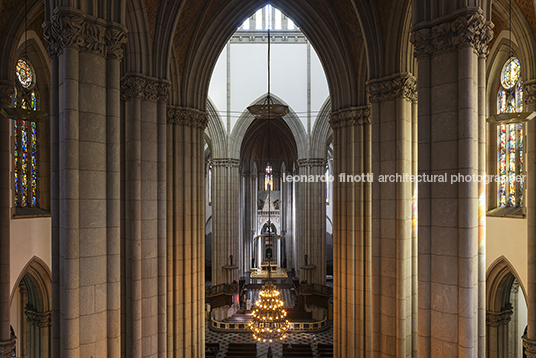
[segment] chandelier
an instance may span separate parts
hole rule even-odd
[[[253,333],[253,337],[259,341],[266,342],[266,341],[271,342],[278,339],[281,340],[286,338],[286,334],[290,327],[290,323],[287,318],[287,312],[283,309],[284,302],[279,299],[280,292],[275,288],[272,281],[268,281],[265,283],[265,287],[260,293],[261,299],[256,302],[256,308],[252,313],[253,321],[248,324]]]
[[[286,334],[290,327],[290,324],[287,318],[287,313],[284,308],[284,302],[279,299],[280,293],[275,287],[274,283],[271,279],[271,258],[270,256],[268,267],[268,278],[265,282],[265,287],[260,293],[260,299],[255,304],[255,308],[252,313],[253,320],[248,324],[253,333],[253,337],[259,341],[266,342],[271,342],[278,339],[282,340],[286,338]],[[249,112],[257,119],[268,120],[268,126],[271,118],[279,118],[288,113],[288,107],[274,103],[270,96],[270,29],[268,29],[268,92],[266,100],[261,104],[248,107]],[[270,215],[271,211],[270,186],[268,188],[268,198],[269,202],[268,209],[268,228],[271,228],[271,224]],[[272,238],[271,229],[269,229],[269,237]],[[271,352],[271,346],[268,351]]]

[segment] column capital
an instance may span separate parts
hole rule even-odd
[[[114,58],[120,61],[122,60],[124,51],[123,50],[122,45],[127,42],[127,32],[125,28],[114,23],[110,28],[106,29],[105,38],[106,36],[106,50],[108,58]]]
[[[27,318],[28,323],[32,324],[30,325],[35,325],[41,328],[51,327],[51,313],[50,311],[46,312],[37,312],[29,308],[25,308],[25,314]]]
[[[297,162],[299,168],[304,167],[308,168],[317,167],[325,167],[326,163],[326,159],[322,158],[305,158],[303,159],[298,159]]]
[[[214,167],[235,168],[238,168],[240,164],[240,160],[239,159],[229,158],[218,158],[210,160],[213,166]]]
[[[14,83],[9,81],[4,80],[0,80],[0,108],[8,107],[12,107],[13,105],[13,101],[15,93],[14,87]]]
[[[341,128],[349,126],[363,125],[371,123],[371,113],[370,106],[365,106],[348,108],[333,112],[330,115],[330,124],[333,129]]]
[[[417,82],[415,77],[408,73],[402,73],[378,79],[375,79],[367,82],[367,91],[369,95],[369,99],[371,103],[388,101],[400,98],[404,98],[417,103]]]
[[[43,24],[43,33],[46,40],[50,44],[48,50],[50,57],[55,57],[62,53],[64,47],[73,47],[85,52],[93,52],[101,56],[114,58],[121,60],[123,56],[122,45],[127,42],[126,33],[126,28],[120,24],[110,23],[103,19],[88,15],[82,11],[71,7],[59,7],[54,10],[50,20]]]
[[[121,80],[121,101],[125,102],[133,98],[138,98],[147,101],[161,101],[166,102],[169,98],[169,92],[170,86],[169,81],[146,76],[141,74],[129,73],[124,76]]]
[[[415,26],[411,35],[411,42],[415,45],[414,57],[428,56],[441,51],[456,49],[466,45],[472,46],[479,55],[487,55],[489,51],[487,43],[493,39],[493,23],[486,20],[482,9],[478,8],[469,10],[465,9],[455,12],[453,17],[445,18],[440,18],[433,21],[420,23]]]
[[[12,334],[11,338],[5,341],[0,341],[0,358],[11,358],[13,357],[15,353],[16,343],[16,337]]]
[[[506,325],[510,322],[513,311],[512,309],[508,309],[500,312],[486,311],[486,326],[490,326],[495,327]]]
[[[527,81],[523,81],[523,101],[528,104],[529,103],[535,103],[536,101],[536,80],[525,80]]]
[[[526,354],[527,358],[536,358],[536,341],[528,339],[526,335],[523,335],[522,337],[524,350],[525,354]]]
[[[196,128],[205,129],[208,123],[208,114],[205,112],[196,109],[183,107],[167,106],[167,124],[173,124],[183,126],[187,126]]]

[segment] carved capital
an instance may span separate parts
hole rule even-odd
[[[333,129],[341,128],[349,126],[363,125],[371,123],[371,112],[369,106],[362,106],[360,107],[355,107],[341,110],[331,113],[330,118],[330,124]]]
[[[326,163],[326,160],[322,158],[307,158],[303,159],[298,159],[297,161],[298,167],[303,168],[321,167],[325,167]]]
[[[11,358],[13,357],[15,353],[16,343],[16,337],[12,335],[10,339],[5,341],[0,341],[0,358]]]
[[[497,327],[506,325],[510,322],[513,311],[512,309],[508,309],[501,312],[498,312],[486,311],[486,326]]]
[[[50,20],[43,24],[43,31],[44,37],[49,44],[48,52],[50,57],[59,56],[65,47],[74,47],[82,51],[93,52],[104,57],[108,55],[121,60],[123,55],[122,46],[126,41],[126,30],[122,27],[116,24],[111,26],[104,20],[96,17],[87,15],[83,12],[77,9],[65,7],[59,7],[54,10]]]
[[[528,358],[536,358],[536,341],[528,339],[525,334],[522,337],[524,350],[527,357]]]
[[[218,159],[213,159],[211,162],[213,166],[213,167],[232,168],[238,168],[240,163],[240,159],[226,158],[216,158]]]
[[[166,102],[167,103],[169,99],[169,95],[171,86],[169,82],[165,81],[167,82],[161,82],[157,84],[157,100],[162,102]]]
[[[125,102],[133,98],[138,98],[147,101],[152,101],[167,100],[167,88],[169,88],[168,84],[162,80],[157,79],[141,75],[142,74],[126,74],[121,81],[121,100]]]
[[[12,107],[13,105],[13,101],[15,93],[14,86],[12,82],[0,80],[0,108],[5,107]]]
[[[367,91],[369,95],[370,102],[380,102],[397,99],[398,98],[404,98],[413,102],[417,102],[417,82],[415,77],[409,74],[404,74],[393,77],[370,81],[367,84]]]
[[[489,51],[487,44],[493,39],[493,24],[485,19],[481,8],[476,11],[472,11],[459,16],[452,20],[439,23],[440,24],[427,24],[423,27],[414,29],[411,37],[411,41],[415,47],[414,57],[430,55],[436,52],[441,51],[455,49],[465,45],[471,45],[479,55],[487,55]]]
[[[42,328],[50,327],[51,325],[51,312],[37,312],[30,308],[25,308],[25,313],[27,320],[30,324],[30,325],[34,325],[39,327]]]
[[[195,128],[205,129],[208,123],[208,116],[206,112],[200,111],[196,109],[181,107],[173,107],[169,106],[167,109],[167,123],[172,124],[183,126],[187,126]]]
[[[525,103],[535,103],[536,101],[536,80],[531,80],[533,81],[524,81],[523,84],[523,99]]]
[[[122,45],[127,42],[126,30],[122,28],[118,27],[107,28],[105,36],[106,36],[106,49],[108,58],[114,58],[120,61],[123,57],[123,50]]]

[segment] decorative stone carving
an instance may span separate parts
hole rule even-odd
[[[433,24],[426,27],[417,28],[412,32],[411,41],[415,47],[414,57],[434,54],[434,52],[453,49],[469,44],[476,50],[478,54],[487,55],[489,51],[487,43],[493,39],[493,33],[492,29],[494,25],[490,21],[486,21],[481,8],[476,11],[470,12],[458,17],[451,21],[443,22],[434,26]]]
[[[25,308],[25,314],[30,325],[34,325],[39,327],[42,328],[50,327],[51,325],[51,312],[37,312],[30,308]]]
[[[208,123],[208,114],[202,111],[190,108],[180,107],[167,107],[167,123],[203,129],[204,130]]]
[[[14,87],[13,83],[6,81],[0,81],[0,107],[12,107],[13,105],[13,100],[15,93]]]
[[[536,102],[536,81],[532,80],[534,81],[529,81],[523,82],[523,99],[525,103],[532,103]]]
[[[216,159],[213,159],[211,162],[214,168],[215,167],[234,168],[238,168],[240,163],[240,159],[226,158],[220,158]]]
[[[369,95],[369,98],[372,103],[393,100],[397,98],[404,98],[413,102],[417,102],[417,82],[415,77],[409,74],[405,74],[394,78],[389,78],[370,81],[367,85],[367,91]]]
[[[121,79],[121,100],[125,102],[132,98],[138,98],[142,100],[151,101],[155,102],[160,100],[167,101],[169,89],[169,84],[161,80],[137,74],[128,74]]]
[[[522,337],[524,350],[527,357],[528,358],[536,358],[536,341],[531,340],[526,337],[526,335],[523,335]]]
[[[363,125],[371,123],[371,112],[369,106],[362,106],[360,107],[355,107],[341,110],[331,113],[330,118],[330,124],[333,129],[341,128],[349,126]]]
[[[123,52],[121,48],[122,44],[126,42],[126,30],[122,27],[116,24],[108,29],[106,21],[86,14],[79,10],[71,8],[63,8],[59,7],[54,10],[51,20],[43,24],[43,31],[44,37],[49,43],[48,53],[52,57],[61,54],[65,47],[76,47],[83,51],[93,52],[105,57],[109,55],[120,60],[123,56]]]
[[[114,58],[120,61],[123,57],[123,50],[122,45],[127,42],[126,32],[123,28],[114,27],[106,30],[106,34],[107,56],[110,58]]]
[[[19,293],[22,297],[23,296],[27,294],[27,290],[25,285],[24,285],[21,280],[21,283],[19,285]]]
[[[496,327],[506,325],[510,322],[513,311],[512,309],[508,309],[506,310],[501,312],[497,312],[487,311],[486,314],[486,324],[487,326]]]
[[[307,158],[303,159],[298,159],[297,161],[298,167],[310,168],[315,167],[325,167],[326,164],[326,160],[322,158]]]
[[[169,94],[171,86],[169,82],[165,81],[167,82],[161,82],[157,84],[157,100],[163,102],[168,102],[169,98]]]
[[[11,358],[13,357],[15,353],[16,343],[16,337],[12,335],[10,339],[5,341],[0,341],[0,358]]]

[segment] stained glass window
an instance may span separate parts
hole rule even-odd
[[[507,61],[503,67],[501,74],[501,85],[506,89],[510,89],[515,86],[518,81],[520,80],[521,76],[521,68],[519,60],[514,57]]]
[[[523,175],[523,160],[524,152],[523,143],[524,125],[522,124],[506,124],[498,126],[498,173],[499,177],[498,188],[498,205],[501,207],[519,207],[523,206],[523,182],[515,179],[519,175]],[[523,108],[521,67],[518,59],[513,57],[508,60],[503,67],[501,74],[501,83],[498,90],[497,99],[497,113],[510,113],[521,112]]]
[[[13,164],[14,192],[14,205],[20,207],[34,207],[39,206],[38,187],[38,154],[38,130],[37,123],[28,121],[14,121],[13,128],[13,151],[14,155]],[[18,81],[15,90],[14,106],[26,109],[37,110],[38,106],[38,95],[35,88],[35,75],[30,64],[27,60],[21,59],[17,62],[16,73]]]
[[[19,81],[21,85],[25,88],[29,88],[33,85],[34,79],[34,75],[31,67],[27,61],[23,59],[19,59],[16,66],[16,74]]]
[[[270,164],[269,163],[266,167],[265,172],[265,189],[266,191],[271,190],[273,190],[273,179],[272,168]]]

